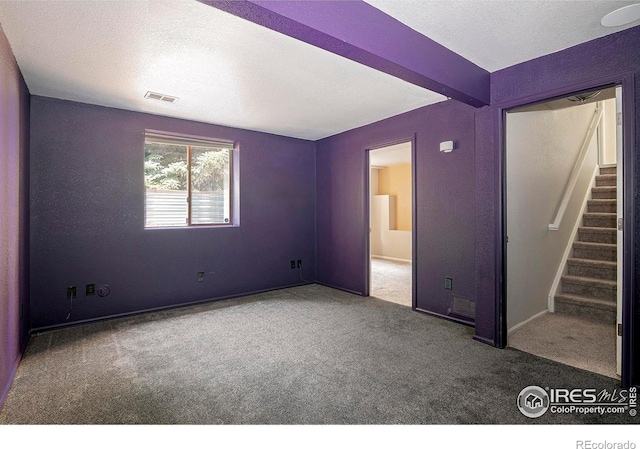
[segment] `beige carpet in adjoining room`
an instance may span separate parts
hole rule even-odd
[[[508,345],[513,348],[535,355],[575,367],[614,378],[619,378],[616,374],[616,344],[615,325],[573,316],[554,313],[547,313],[509,334]]]
[[[383,259],[373,257],[371,260],[371,281],[370,296],[380,299],[411,307],[412,303],[412,267],[411,262],[406,262]]]

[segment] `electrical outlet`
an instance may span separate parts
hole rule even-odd
[[[445,277],[445,283],[444,288],[448,290],[452,290],[452,278]]]
[[[297,268],[301,268],[302,266],[302,260],[297,260]]]
[[[95,295],[96,291],[95,288],[95,284],[86,284],[85,295],[86,296],[91,296]]]
[[[76,298],[77,294],[77,291],[75,286],[71,286],[67,287],[67,299],[72,299]]]
[[[295,260],[291,260],[290,263],[290,265],[291,269],[295,269],[296,268],[296,264]]]
[[[198,272],[197,275],[197,282],[204,282],[205,272]]]

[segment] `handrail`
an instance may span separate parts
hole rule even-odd
[[[572,170],[571,174],[560,203],[554,221],[548,225],[548,230],[553,231],[557,231],[560,225],[576,184],[592,139],[595,132],[601,120],[603,113],[603,109],[599,103],[597,103],[595,112],[588,129],[577,159]]]

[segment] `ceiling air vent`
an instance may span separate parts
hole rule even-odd
[[[145,98],[150,99],[162,101],[169,103],[175,103],[178,99],[178,97],[171,96],[153,92],[149,91],[145,94]]]

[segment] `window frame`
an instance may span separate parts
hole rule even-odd
[[[163,229],[179,229],[201,227],[229,227],[236,226],[236,222],[234,212],[236,209],[236,198],[234,194],[235,182],[236,177],[234,164],[236,144],[228,141],[203,137],[187,136],[148,130],[144,132],[144,143],[143,147],[149,144],[160,144],[182,146],[186,147],[187,151],[187,222],[183,225],[171,225],[147,226],[146,222],[147,212],[146,187],[145,189],[144,212],[144,230]],[[228,151],[228,222],[218,223],[192,223],[192,175],[191,171],[192,165],[191,159],[193,147],[199,148],[223,149]]]

